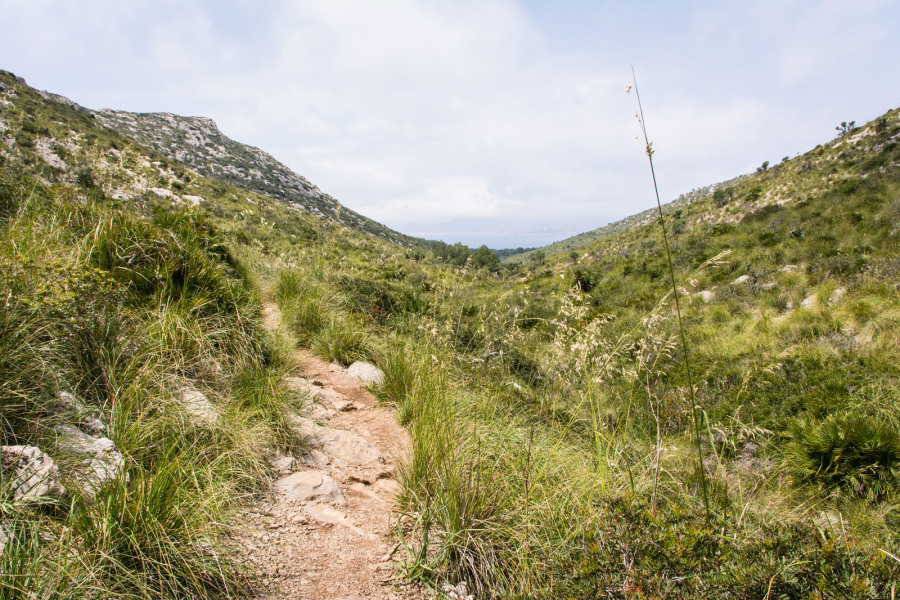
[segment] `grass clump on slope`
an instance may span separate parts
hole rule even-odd
[[[3,445],[30,444],[57,456],[67,497],[36,505],[16,501],[0,488],[0,519],[9,535],[0,572],[0,598],[209,598],[250,596],[253,577],[223,542],[229,513],[267,480],[268,468],[262,457],[266,448],[288,448],[297,443],[286,428],[287,397],[280,382],[287,365],[285,351],[259,329],[259,302],[240,265],[215,229],[196,214],[169,210],[144,215],[120,211],[97,190],[83,191],[65,185],[49,186],[7,165],[0,173],[0,297],[0,402]],[[87,489],[55,449],[56,425],[78,423],[84,415],[97,415],[125,462],[120,474],[97,489]],[[200,418],[182,401],[184,390],[200,390],[209,400],[215,414]],[[77,405],[60,403],[60,391],[76,397]]]

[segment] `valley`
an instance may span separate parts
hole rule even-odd
[[[509,255],[414,239],[355,213],[262,151],[230,140],[207,118],[92,110],[36,89],[6,71],[0,73],[0,406],[2,410],[3,479],[0,485],[0,598],[598,598],[893,598],[900,572],[900,108],[848,131],[799,156],[696,190],[663,207],[678,288],[671,289],[658,213],[647,212],[544,248]],[[313,478],[336,494],[284,500],[285,478]],[[679,297],[686,344],[681,345],[673,294]],[[364,368],[380,374],[364,380],[346,374]],[[350,450],[370,457],[353,465]]]

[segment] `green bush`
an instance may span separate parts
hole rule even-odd
[[[798,482],[817,486],[823,494],[838,494],[877,499],[883,497],[896,489],[900,476],[900,437],[894,429],[874,422],[871,418],[861,415],[839,414],[829,416],[821,421],[810,418],[799,418],[793,421],[787,433],[788,441],[785,447],[785,461],[788,469]]]

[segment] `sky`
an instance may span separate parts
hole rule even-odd
[[[806,151],[832,138],[840,121],[866,122],[900,105],[900,3],[893,0],[719,0],[715,1],[489,0],[0,0],[0,67],[25,78],[31,86],[63,95],[87,107],[208,116],[228,137],[263,149],[352,209],[409,235],[496,248],[539,246],[604,225],[656,205],[637,120],[635,96],[625,91],[635,69],[663,201]]]

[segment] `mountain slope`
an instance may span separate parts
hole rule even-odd
[[[343,206],[336,200],[262,150],[235,141],[222,134],[213,120],[205,117],[188,117],[165,113],[134,113],[105,109],[92,113],[105,125],[159,152],[171,160],[177,160],[200,173],[287,203],[321,217],[338,222],[348,227],[406,245],[418,245],[416,240],[392,230]]]
[[[583,249],[600,240],[611,237],[628,230],[654,221],[659,218],[656,207],[624,218],[593,230],[587,231],[543,247],[512,255],[507,257],[503,262],[515,264],[528,261],[534,253],[540,251],[546,255],[550,255]],[[717,190],[724,190],[745,179],[748,175],[742,175],[726,181],[702,187],[680,196],[676,199],[663,205],[663,212],[667,214],[703,199],[712,194]]]

